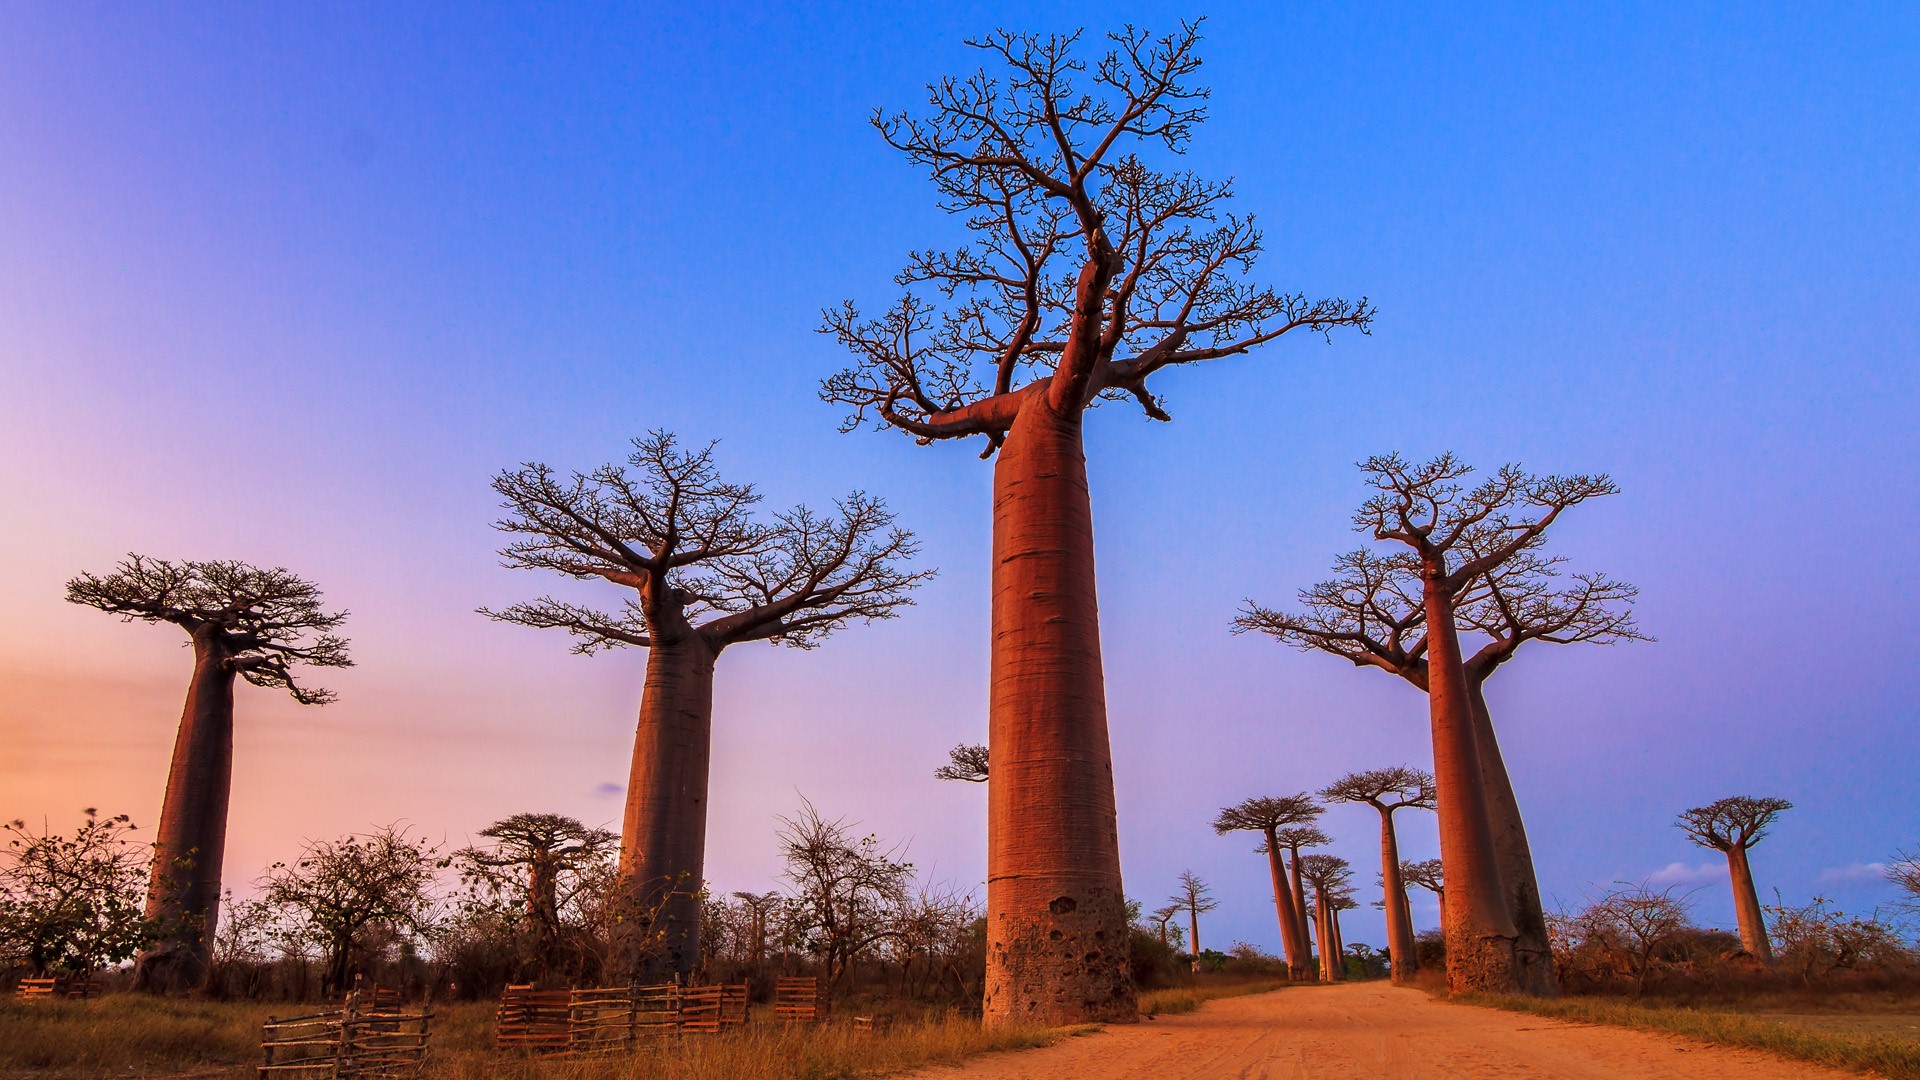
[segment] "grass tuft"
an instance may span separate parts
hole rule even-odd
[[[1920,1040],[1877,1032],[1824,1029],[1790,1020],[1751,1015],[1736,1010],[1597,998],[1545,999],[1508,995],[1462,994],[1449,999],[1457,1002],[1547,1017],[1682,1035],[1721,1045],[1760,1050],[1808,1062],[1876,1073],[1894,1080],[1920,1080]]]
[[[1206,1001],[1278,990],[1288,985],[1284,979],[1253,979],[1244,981],[1222,982],[1206,981],[1187,986],[1150,991],[1139,996],[1139,1008],[1142,1016],[1176,1015],[1194,1012]]]

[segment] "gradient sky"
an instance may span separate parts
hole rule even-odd
[[[227,877],[239,887],[307,839],[399,820],[453,843],[518,810],[617,821],[644,655],[569,656],[563,635],[492,624],[472,613],[555,586],[496,566],[490,474],[525,459],[587,469],[651,426],[721,443],[721,465],[780,505],[866,488],[891,500],[942,572],[902,620],[847,629],[814,653],[740,646],[720,662],[708,875],[720,889],[765,889],[778,872],[773,820],[801,797],[903,842],[929,875],[970,886],[984,877],[984,792],[929,777],[949,745],[985,738],[989,468],[968,445],[918,447],[896,433],[841,435],[815,387],[843,358],[815,329],[820,308],[850,297],[881,305],[907,249],[955,241],[925,182],[865,126],[871,108],[917,105],[923,81],[977,64],[961,39],[992,27],[1169,26],[1190,7],[998,4],[576,9],[10,4],[0,8],[0,812],[69,824],[89,804],[154,823],[188,664],[181,633],[63,604],[62,582],[129,552],[287,565],[348,609],[357,668],[328,674],[339,704],[304,710],[276,691],[241,689]],[[1783,795],[1798,804],[1754,857],[1761,888],[1865,910],[1892,897],[1870,866],[1920,841],[1912,618],[1920,511],[1920,9],[1646,5],[1600,15],[1517,5],[1465,20],[1424,11],[1259,5],[1213,11],[1204,48],[1215,106],[1189,157],[1202,174],[1232,177],[1269,234],[1259,279],[1314,294],[1371,295],[1381,312],[1373,335],[1288,339],[1260,354],[1163,376],[1174,424],[1107,407],[1087,427],[1127,891],[1155,905],[1191,867],[1224,901],[1204,935],[1278,949],[1263,866],[1247,837],[1214,838],[1211,813],[1246,796],[1316,788],[1349,769],[1428,761],[1424,699],[1389,677],[1227,632],[1244,597],[1282,605],[1351,545],[1359,457],[1388,450],[1614,475],[1625,493],[1572,513],[1555,542],[1575,563],[1640,584],[1650,645],[1526,649],[1490,686],[1547,895],[1567,904],[1618,879],[1695,887],[1700,919],[1731,925],[1722,869],[1669,825],[1676,811],[1730,793]],[[1336,808],[1326,821],[1369,889],[1377,861],[1372,810]],[[1408,854],[1434,854],[1432,815],[1407,816]],[[1349,938],[1379,941],[1377,913],[1363,907]]]

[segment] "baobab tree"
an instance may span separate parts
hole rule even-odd
[[[1301,868],[1302,849],[1326,846],[1332,842],[1330,837],[1315,825],[1301,824],[1278,829],[1275,834],[1281,848],[1286,849],[1290,869],[1293,911],[1298,925],[1297,935],[1308,948],[1307,956],[1311,955],[1311,938],[1318,930],[1306,903],[1305,881]]]
[[[1200,914],[1216,909],[1219,903],[1211,894],[1209,886],[1189,870],[1183,870],[1178,879],[1178,890],[1169,900],[1170,904],[1185,912],[1189,920],[1192,962],[1193,969],[1198,971],[1201,946],[1198,918]]]
[[[757,972],[761,970],[765,956],[765,948],[771,919],[787,901],[782,893],[771,891],[757,894],[743,891],[734,891],[732,896],[741,903],[748,916],[749,953],[752,969]]]
[[[1308,794],[1283,797],[1254,797],[1234,806],[1221,809],[1212,825],[1217,835],[1243,831],[1258,832],[1266,839],[1260,850],[1268,856],[1278,922],[1291,980],[1305,980],[1311,977],[1311,964],[1302,921],[1294,906],[1295,890],[1290,886],[1278,832],[1286,827],[1309,824],[1325,811]]]
[[[891,619],[932,571],[908,568],[918,546],[879,499],[857,491],[837,503],[835,513],[820,513],[801,505],[760,521],[752,513],[761,496],[750,485],[724,482],[713,462],[713,444],[684,450],[669,433],[657,431],[636,440],[626,468],[614,463],[564,479],[547,465],[530,463],[501,473],[492,481],[507,514],[495,527],[517,537],[500,552],[508,568],[548,570],[581,580],[597,578],[630,591],[618,613],[548,597],[481,614],[525,626],[562,629],[579,639],[573,651],[586,655],[621,646],[646,648],[648,657],[621,835],[620,875],[635,911],[658,912],[656,926],[646,928],[658,947],[620,961],[646,980],[690,973],[698,961],[699,890],[703,883],[714,669],[721,652],[731,645],[761,640],[808,650],[849,621]]]
[[[1435,783],[1430,773],[1402,766],[1353,773],[1339,779],[1319,793],[1328,802],[1362,803],[1373,807],[1380,814],[1383,902],[1387,923],[1392,981],[1401,983],[1411,978],[1415,970],[1414,937],[1408,915],[1393,813],[1401,808],[1435,809]]]
[[[1350,864],[1341,857],[1325,854],[1311,854],[1297,857],[1303,879],[1314,891],[1314,907],[1318,944],[1321,982],[1332,982],[1344,977],[1343,955],[1335,925],[1336,913],[1332,905],[1337,896],[1346,891],[1351,878]]]
[[[1730,796],[1683,812],[1674,823],[1697,845],[1724,853],[1727,859],[1742,948],[1761,962],[1770,964],[1773,958],[1747,852],[1763,838],[1779,814],[1793,807],[1790,801],[1769,797]]]
[[[1442,861],[1438,859],[1416,861],[1404,861],[1401,865],[1401,874],[1403,882],[1422,887],[1433,893],[1443,912],[1445,904],[1445,881]]]
[[[935,779],[976,783],[986,783],[988,779],[988,751],[986,746],[975,744],[959,744],[950,750],[948,763],[935,769]]]
[[[1577,577],[1571,589],[1542,588],[1536,604],[1509,604],[1505,610],[1526,619],[1468,659],[1463,659],[1459,631],[1497,625],[1494,614],[1480,607],[1490,594],[1489,580],[1504,575],[1513,583],[1554,577],[1557,562],[1534,555],[1546,531],[1568,507],[1618,490],[1603,476],[1537,477],[1509,464],[1471,491],[1458,482],[1472,471],[1447,454],[1417,467],[1392,454],[1361,463],[1376,493],[1354,518],[1357,526],[1377,539],[1400,542],[1410,550],[1389,555],[1360,550],[1336,559],[1336,578],[1301,592],[1304,614],[1281,613],[1249,602],[1235,622],[1236,631],[1259,630],[1297,647],[1321,650],[1398,675],[1428,693],[1444,860],[1458,885],[1441,919],[1449,941],[1449,982],[1458,989],[1514,989],[1537,995],[1557,994],[1545,924],[1525,831],[1479,686],[1526,640],[1611,642],[1640,636],[1619,604],[1631,604],[1635,590],[1601,577]]]
[[[1244,280],[1263,243],[1252,219],[1225,212],[1232,185],[1198,178],[1175,164],[1205,113],[1205,90],[1196,85],[1198,24],[1162,37],[1127,28],[1091,63],[1080,54],[1081,35],[992,34],[970,41],[996,68],[931,85],[927,115],[875,114],[881,137],[931,175],[943,209],[961,216],[975,242],[950,252],[917,252],[898,277],[905,295],[875,318],[850,303],[826,312],[823,328],[853,353],[852,365],[823,382],[822,398],[849,407],[846,430],[868,423],[894,428],[921,442],[979,437],[995,462],[990,732],[996,782],[990,784],[986,1020],[1059,1024],[1134,1019],[1138,1015],[1122,942],[1126,935],[1099,636],[1083,415],[1097,401],[1132,399],[1154,420],[1170,418],[1150,383],[1160,371],[1246,353],[1296,330],[1366,329],[1374,313],[1366,300],[1311,299]]]
[[[135,621],[169,623],[187,632],[194,655],[194,666],[173,751],[147,892],[146,914],[162,935],[136,961],[136,985],[154,991],[192,989],[205,982],[217,928],[233,758],[234,691],[237,678],[256,686],[287,690],[299,704],[321,706],[335,699],[333,692],[296,682],[297,668],[350,666],[346,640],[334,634],[347,612],[326,612],[318,588],[283,568],[264,569],[234,560],[173,561],[130,554],[106,575],[83,574],[66,583],[66,599]]]
[[[523,904],[522,927],[527,936],[531,973],[542,978],[559,966],[562,913],[579,889],[596,879],[591,871],[604,866],[617,853],[619,837],[607,830],[590,827],[571,817],[555,814],[515,814],[480,830],[479,835],[493,841],[492,845],[463,847],[452,856],[466,878],[478,887],[494,893],[520,892]]]
[[[1184,944],[1182,932],[1179,927],[1170,925],[1184,908],[1178,903],[1170,903],[1153,911],[1152,918],[1156,924],[1161,944],[1171,950]]]

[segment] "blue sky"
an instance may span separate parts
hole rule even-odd
[[[924,181],[865,125],[872,109],[917,106],[924,81],[977,64],[961,39],[989,28],[1166,27],[1195,10],[1148,5],[621,9],[13,5],[0,15],[0,489],[11,527],[0,532],[0,815],[70,816],[89,803],[154,821],[185,667],[176,639],[60,603],[60,582],[130,551],[287,564],[348,607],[359,666],[336,677],[343,701],[319,712],[244,690],[230,868],[244,877],[311,837],[401,819],[456,841],[500,815],[537,808],[615,820],[643,656],[570,657],[560,637],[486,623],[473,613],[550,587],[495,567],[489,475],[524,459],[590,468],[651,426],[722,441],[722,465],[781,505],[865,488],[891,500],[943,573],[903,620],[847,630],[813,655],[754,648],[725,656],[719,677],[710,876],[722,888],[762,888],[776,871],[772,817],[807,797],[911,844],[917,862],[964,885],[983,876],[982,793],[929,778],[947,745],[984,736],[988,471],[969,448],[837,431],[815,387],[842,359],[814,329],[824,305],[886,302],[905,251],[956,240]],[[1373,335],[1299,340],[1163,380],[1173,425],[1106,408],[1088,424],[1106,651],[1128,891],[1154,902],[1191,866],[1224,900],[1208,939],[1276,945],[1260,859],[1205,827],[1220,804],[1319,786],[1348,769],[1426,760],[1424,701],[1388,678],[1226,633],[1243,598],[1283,603],[1350,545],[1360,457],[1387,450],[1613,474],[1625,492],[1570,516],[1556,545],[1577,564],[1639,583],[1650,645],[1524,651],[1490,690],[1549,894],[1569,902],[1614,880],[1697,881],[1700,918],[1728,924],[1732,909],[1669,822],[1676,811],[1731,792],[1783,795],[1799,804],[1754,858],[1762,887],[1869,908],[1891,895],[1858,868],[1920,841],[1911,795],[1917,701],[1903,628],[1914,602],[1920,263],[1920,14],[1891,7],[1487,8],[1471,19],[1422,9],[1254,6],[1209,11],[1204,76],[1215,95],[1189,164],[1230,177],[1269,237],[1259,279],[1312,294],[1369,295],[1381,310]],[[1372,866],[1371,810],[1332,810],[1339,853]],[[1411,853],[1432,851],[1431,819],[1406,822]]]

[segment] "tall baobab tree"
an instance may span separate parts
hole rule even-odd
[[[1413,933],[1409,922],[1393,813],[1402,808],[1435,809],[1435,783],[1430,773],[1402,766],[1353,773],[1339,779],[1320,792],[1321,797],[1331,802],[1363,803],[1374,808],[1380,814],[1383,900],[1388,932],[1392,981],[1404,982],[1411,978],[1415,969]]]
[[[1183,944],[1181,928],[1170,925],[1183,909],[1180,903],[1170,903],[1153,911],[1152,917],[1156,924],[1161,944],[1170,950]]]
[[[1675,823],[1694,843],[1723,853],[1727,857],[1740,937],[1744,950],[1763,963],[1772,963],[1771,949],[1747,853],[1764,836],[1779,814],[1792,808],[1792,803],[1782,798],[1731,796],[1683,812]]]
[[[915,253],[899,276],[904,297],[872,319],[849,303],[826,313],[823,328],[854,354],[851,366],[824,381],[822,397],[850,408],[846,429],[874,422],[925,442],[980,437],[995,462],[990,737],[996,780],[990,785],[986,1020],[1059,1024],[1134,1019],[1137,1014],[1124,948],[1126,929],[1101,660],[1083,415],[1096,401],[1133,399],[1154,420],[1169,417],[1149,383],[1160,371],[1249,352],[1295,330],[1367,329],[1374,311],[1365,300],[1311,299],[1244,280],[1263,243],[1252,219],[1225,212],[1232,185],[1200,178],[1176,166],[1195,126],[1205,118],[1205,90],[1196,85],[1198,24],[1159,38],[1128,28],[1092,63],[1080,54],[1081,35],[992,34],[972,41],[996,69],[932,84],[927,115],[875,114],[882,138],[930,174],[943,209],[962,217],[975,241],[954,251]]]
[[[761,970],[765,959],[765,949],[771,919],[786,901],[783,894],[773,891],[758,894],[744,891],[736,891],[731,895],[742,904],[748,915],[750,944],[749,949],[752,969],[757,972]]]
[[[1198,970],[1202,948],[1198,920],[1199,915],[1217,908],[1219,901],[1212,897],[1209,886],[1189,870],[1184,870],[1178,878],[1178,891],[1169,899],[1169,903],[1186,912],[1189,919],[1193,970]]]
[[[1321,981],[1332,982],[1344,977],[1343,953],[1335,926],[1336,913],[1332,905],[1337,896],[1346,891],[1352,873],[1345,858],[1327,854],[1310,854],[1296,858],[1303,878],[1314,891],[1314,906]]]
[[[1280,847],[1286,850],[1290,869],[1290,885],[1293,896],[1293,910],[1298,926],[1297,935],[1308,948],[1306,955],[1311,956],[1311,934],[1317,933],[1317,926],[1309,912],[1306,902],[1305,882],[1301,867],[1302,849],[1326,846],[1332,842],[1331,838],[1315,825],[1302,824],[1281,828],[1275,833]]]
[[[478,833],[494,843],[462,848],[452,856],[465,877],[477,886],[497,892],[517,890],[523,893],[522,925],[529,944],[531,974],[539,979],[559,967],[562,911],[581,887],[594,880],[593,869],[607,867],[617,850],[618,836],[607,830],[590,827],[570,816],[523,812],[495,822]]]
[[[935,778],[941,780],[981,783],[987,783],[989,766],[987,746],[975,744],[959,744],[950,750],[948,763],[937,768],[934,774]]]
[[[1376,493],[1355,517],[1357,527],[1379,539],[1406,543],[1409,551],[1383,555],[1361,549],[1336,560],[1336,577],[1301,593],[1304,614],[1282,613],[1250,603],[1235,621],[1237,631],[1259,630],[1298,647],[1316,649],[1397,674],[1429,694],[1444,857],[1457,884],[1442,917],[1449,942],[1449,983],[1460,989],[1514,989],[1538,995],[1557,994],[1544,918],[1523,824],[1479,685],[1526,640],[1607,642],[1640,637],[1621,604],[1631,604],[1635,590],[1599,576],[1577,577],[1574,588],[1542,587],[1539,604],[1507,606],[1535,622],[1515,625],[1468,660],[1462,657],[1460,629],[1495,625],[1494,614],[1484,608],[1494,578],[1539,582],[1553,577],[1558,560],[1542,560],[1533,553],[1564,509],[1617,490],[1607,476],[1535,477],[1510,464],[1470,491],[1458,482],[1472,471],[1447,454],[1415,467],[1394,454],[1361,463]]]
[[[802,505],[760,521],[752,513],[761,496],[751,486],[722,480],[713,462],[713,445],[684,450],[672,435],[657,431],[636,440],[626,467],[612,464],[564,479],[542,463],[501,472],[492,482],[507,514],[495,527],[516,537],[501,552],[506,567],[554,571],[579,580],[600,579],[630,591],[619,612],[605,612],[549,597],[482,614],[529,627],[563,629],[579,639],[573,651],[586,655],[621,646],[647,648],[648,657],[622,829],[620,873],[636,910],[657,913],[650,931],[660,948],[618,961],[647,979],[690,973],[699,960],[699,891],[703,883],[714,669],[720,653],[731,645],[758,640],[810,649],[848,621],[892,618],[931,571],[908,568],[918,544],[878,499],[856,491],[823,515]]]
[[[130,554],[106,575],[83,574],[66,583],[66,600],[122,616],[122,620],[171,623],[188,633],[195,661],[176,738],[154,850],[146,915],[161,928],[161,938],[137,958],[136,985],[156,991],[191,989],[204,983],[216,932],[232,771],[235,680],[288,691],[300,705],[323,705],[335,699],[331,691],[296,683],[297,667],[350,667],[346,640],[334,634],[347,612],[325,612],[319,588],[282,568],[263,569],[239,561],[171,561]]]
[[[1412,885],[1417,885],[1433,893],[1443,912],[1445,905],[1445,884],[1443,863],[1438,858],[1418,861],[1403,861],[1401,865],[1401,874],[1403,882]]]
[[[1311,823],[1325,811],[1308,794],[1283,797],[1254,797],[1234,806],[1221,809],[1212,826],[1218,835],[1241,831],[1259,832],[1266,840],[1261,849],[1268,857],[1279,927],[1291,980],[1305,980],[1311,977],[1309,953],[1300,917],[1294,906],[1294,889],[1290,886],[1278,834],[1283,828]]]

